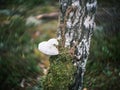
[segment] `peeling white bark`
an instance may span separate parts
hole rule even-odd
[[[94,17],[90,18],[92,17],[88,16],[85,18],[84,25],[85,27],[89,29],[90,27],[94,27]]]
[[[95,2],[87,2],[86,6],[88,11],[92,9],[94,7],[96,7],[97,3],[97,1],[93,1]]]
[[[73,54],[73,61],[75,66],[76,64],[77,69],[75,77],[75,82],[71,85],[69,90],[80,90],[82,89],[83,77],[85,70],[85,68],[87,61],[89,53],[90,43],[91,38],[93,30],[95,25],[94,20],[95,14],[97,3],[97,1],[95,0],[60,0],[60,11],[61,9],[60,16],[60,25],[58,29],[58,38],[62,40],[62,43],[64,47],[68,47],[71,50],[71,49],[74,51],[71,51]]]

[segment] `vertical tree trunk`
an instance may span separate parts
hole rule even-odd
[[[95,0],[60,0],[60,24],[57,33],[57,38],[61,40],[61,44],[64,48],[65,47],[69,48],[71,56],[73,57],[73,62],[77,69],[76,73],[75,71],[75,77],[74,75],[75,80],[73,84],[71,86],[70,84],[69,90],[80,90],[82,89],[83,77],[85,70],[85,68],[89,53],[90,43],[91,38],[93,30],[95,25],[94,20],[96,8],[97,1]]]

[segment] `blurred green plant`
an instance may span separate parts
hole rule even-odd
[[[34,6],[40,5],[44,5],[49,3],[50,4],[56,4],[52,2],[59,2],[56,0],[11,0],[13,1],[7,0],[0,0],[0,3],[3,5],[1,6],[0,7],[4,6],[15,5],[25,5],[30,7],[28,8],[32,7],[31,8]]]
[[[88,89],[89,90],[118,90],[120,87],[119,82],[120,84],[120,59],[119,61],[120,57],[120,50],[119,52],[120,46],[120,41],[119,43],[120,37],[120,33],[119,31],[116,35],[116,33],[112,33],[111,37],[110,35],[105,34],[104,30],[98,30],[94,32],[93,38],[91,44],[90,54],[89,59],[87,65],[86,71],[84,79],[84,87],[87,87]],[[108,31],[107,33],[109,33]]]
[[[7,24],[2,24],[0,30],[0,90],[11,90],[20,87],[20,82],[21,84],[22,79],[25,79],[25,82],[31,84],[29,85],[33,86],[31,85],[36,83],[32,81],[37,78],[38,75],[43,74],[40,72],[42,72],[40,67],[38,67],[37,58],[34,54],[33,52],[33,48],[34,48],[33,44],[30,39],[31,39],[30,36],[28,29],[29,28],[25,26],[25,22],[24,18],[17,16],[13,16],[9,18],[9,23]]]

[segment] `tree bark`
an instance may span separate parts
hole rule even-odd
[[[73,84],[69,86],[69,90],[82,90],[83,78],[85,70],[85,68],[89,53],[90,43],[91,38],[95,24],[94,22],[95,14],[97,3],[97,1],[95,0],[60,0],[60,22],[59,27],[57,32],[57,36],[58,38],[61,42],[62,47],[66,47],[69,48],[69,51],[71,55],[73,58],[73,64],[76,66],[77,70],[74,76],[75,80]]]

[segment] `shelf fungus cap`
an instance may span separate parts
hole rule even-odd
[[[49,41],[44,41],[40,43],[39,43],[38,47],[39,51],[40,51],[45,54],[50,56],[53,55],[58,55],[59,53],[58,48],[55,46],[58,46],[59,43],[58,43],[57,39],[53,38],[51,39],[47,40]]]

